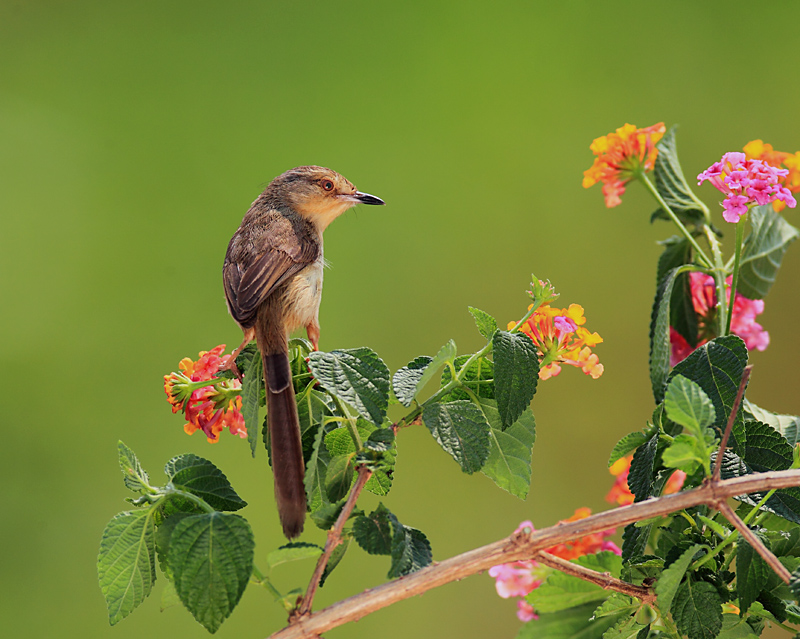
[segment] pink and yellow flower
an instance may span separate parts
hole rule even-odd
[[[746,214],[752,204],[763,205],[779,201],[792,208],[797,205],[791,191],[782,184],[789,175],[788,169],[781,169],[757,159],[748,159],[745,153],[730,152],[723,155],[720,161],[713,164],[705,171],[697,176],[699,185],[708,180],[716,188],[727,196],[722,203],[724,209],[723,218],[729,223],[737,223],[742,215]]]
[[[187,358],[182,359],[179,364],[180,373],[176,372],[164,376],[164,388],[173,413],[183,412],[187,422],[184,427],[185,432],[190,435],[199,430],[205,433],[210,443],[217,443],[221,432],[227,427],[234,434],[246,439],[247,433],[241,409],[241,384],[238,380],[218,379],[214,377],[227,363],[230,355],[221,356],[225,349],[225,345],[220,345],[210,351],[200,351],[198,361]],[[212,382],[203,386],[201,382]]]
[[[693,271],[690,275],[690,283],[692,302],[698,321],[698,347],[717,336],[717,301],[715,280],[712,276]],[[731,333],[741,337],[749,350],[765,350],[769,344],[769,334],[756,320],[756,316],[764,312],[764,300],[750,300],[737,292],[731,310]],[[672,367],[683,360],[694,350],[682,335],[671,327],[670,331],[671,353],[670,362]],[[726,278],[728,303],[730,301],[730,287],[732,276]]]
[[[596,379],[602,375],[604,368],[596,354],[592,353],[592,348],[603,341],[599,334],[590,332],[583,326],[586,322],[583,306],[572,304],[566,309],[555,308],[543,303],[520,328],[536,345],[540,355],[540,367],[539,376],[542,380],[559,375],[562,364],[568,364],[581,369],[586,374]],[[508,329],[513,328],[517,322],[509,322]]]
[[[584,172],[583,187],[588,188],[599,182],[603,184],[602,190],[605,197],[605,205],[609,208],[619,205],[627,183],[645,172],[653,169],[658,152],[655,145],[665,133],[665,126],[663,122],[641,129],[627,123],[612,133],[595,139],[589,147],[596,157],[591,168]]]
[[[759,139],[749,142],[743,149],[748,159],[760,160],[776,168],[784,168],[788,173],[781,178],[781,184],[794,194],[800,191],[800,152],[790,153],[775,151],[771,145]],[[774,211],[780,211],[787,205],[783,200],[777,199],[773,203]]]
[[[609,471],[615,478],[615,482],[608,494],[606,496],[606,501],[620,505],[627,505],[634,502],[635,497],[630,490],[627,482],[633,455],[629,455],[618,460],[610,466]],[[662,494],[671,494],[679,492],[682,488],[686,475],[683,471],[675,470],[667,481]]]

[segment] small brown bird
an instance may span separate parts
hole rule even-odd
[[[303,326],[314,349],[318,348],[320,329],[318,318],[323,278],[323,232],[332,221],[356,204],[383,205],[382,199],[359,191],[343,176],[330,169],[317,166],[302,166],[290,170],[275,178],[251,206],[228,246],[223,268],[224,288],[229,311],[244,332],[244,340],[229,360],[235,368],[235,358],[244,346],[255,339],[262,357],[266,388],[268,423],[276,500],[284,533],[290,540],[302,532],[306,510],[303,459],[300,428],[288,357],[288,335]]]

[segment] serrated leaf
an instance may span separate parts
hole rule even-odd
[[[160,603],[160,611],[163,612],[170,608],[181,604],[181,602],[174,585],[171,581],[166,581],[163,588]]]
[[[317,527],[323,530],[328,530],[332,528],[341,512],[346,500],[343,499],[335,503],[330,503],[326,502],[311,512],[310,516]]]
[[[747,348],[739,336],[729,335],[714,339],[699,347],[673,369],[670,379],[677,375],[683,375],[700,386],[713,403],[715,414],[715,421],[713,425],[718,432],[723,432],[737,394],[740,381],[747,362]],[[746,441],[746,435],[744,429],[742,412],[740,409],[734,420],[731,445],[735,452],[743,452]]]
[[[420,530],[403,525],[395,520],[391,556],[392,561],[390,569],[387,575],[390,579],[410,574],[419,570],[430,564],[432,560],[432,552],[430,543],[425,535]]]
[[[683,471],[688,474],[694,473],[697,468],[702,466],[708,461],[706,451],[700,447],[698,440],[695,436],[687,434],[682,434],[677,436],[669,446],[662,452],[662,462],[665,467],[670,468],[675,468]]]
[[[319,557],[323,553],[323,548],[315,544],[303,542],[292,542],[282,546],[277,549],[270,552],[267,556],[267,563],[269,570],[281,564],[290,562]]]
[[[176,526],[171,539],[168,561],[174,577],[175,588],[183,604],[208,631],[214,633],[239,602],[252,573],[254,546],[253,534],[247,521],[238,515],[217,512],[186,517]]]
[[[363,347],[355,349],[337,350],[326,353],[317,351],[310,354],[308,362],[311,372],[319,384],[330,393],[354,407],[361,416],[379,426],[383,423],[388,405],[390,374],[385,364],[375,352],[368,348]]]
[[[123,474],[125,486],[136,493],[146,489],[149,483],[149,477],[146,471],[142,467],[135,453],[120,440],[118,444],[119,463]]]
[[[789,588],[793,595],[796,600],[800,600],[800,568],[799,568],[792,572],[789,584]]]
[[[652,495],[654,463],[658,445],[658,433],[656,432],[648,441],[647,443],[639,447],[634,454],[631,464],[628,476],[628,486],[630,490],[635,496],[635,501],[638,502],[648,498]]]
[[[363,450],[356,462],[365,463],[371,468],[372,474],[364,486],[365,489],[380,496],[388,494],[392,485],[392,477],[396,460],[397,450],[394,434],[391,428],[376,428],[372,423],[360,418],[357,422],[357,429],[362,440]],[[338,427],[326,434],[325,439],[325,445],[331,456],[349,455],[356,452],[356,447],[349,430],[345,427]]]
[[[184,517],[188,516],[192,513],[179,512],[166,517],[159,525],[158,522],[155,537],[156,550],[160,568],[167,578],[171,581],[172,577],[167,558],[169,553],[170,540],[175,527]]]
[[[680,266],[668,271],[658,283],[656,294],[651,314],[649,363],[651,384],[656,403],[659,404],[663,401],[666,384],[670,369],[670,356],[671,352],[670,333],[671,300],[676,279],[680,274]]]
[[[639,527],[634,524],[628,524],[623,531],[623,537],[622,554],[623,560],[628,560],[632,557],[643,555],[645,552],[652,528],[652,524]]]
[[[255,452],[261,425],[259,418],[259,409],[261,393],[264,383],[262,363],[262,359],[257,349],[247,346],[237,358],[237,368],[241,363],[247,366],[239,369],[243,373],[241,399],[242,403],[241,412],[245,422],[252,456],[255,457]]]
[[[638,635],[644,628],[649,628],[649,624],[644,624],[637,621],[635,617],[622,618],[618,623],[607,630],[603,635],[603,639],[632,639]]]
[[[757,472],[764,472],[772,470],[785,470],[791,467],[793,460],[793,448],[782,435],[766,424],[755,421],[749,421],[744,424],[747,438],[744,460],[750,468]]]
[[[788,246],[800,236],[800,232],[788,223],[779,213],[775,212],[771,204],[755,207],[750,211],[751,233],[745,241],[742,251],[737,291],[749,299],[761,299],[766,296],[774,282]]]
[[[362,549],[370,554],[381,555],[390,555],[392,550],[392,541],[394,534],[392,519],[392,514],[380,503],[378,508],[368,515],[363,515],[355,519],[353,523],[353,537]]]
[[[339,564],[344,556],[350,544],[351,540],[350,536],[344,536],[340,544],[336,546],[332,552],[327,564],[320,579],[320,587],[324,586],[328,578],[333,571]]]
[[[779,557],[788,556],[800,557],[800,527],[793,527],[792,529],[784,533],[782,537],[776,541],[772,541],[772,549],[774,554]]]
[[[487,340],[491,339],[498,326],[495,318],[481,310],[470,306],[468,309],[475,321],[477,327],[481,335]]]
[[[509,428],[529,405],[535,394],[538,382],[539,364],[537,348],[531,339],[523,333],[510,333],[506,331],[496,331],[492,339],[495,381],[495,397],[502,422],[503,428]]]
[[[672,126],[657,144],[658,154],[654,168],[654,178],[656,188],[663,200],[684,224],[702,224],[708,217],[708,209],[691,190],[684,176],[678,158],[676,142],[676,134],[677,126]],[[671,220],[664,210],[659,209],[653,214],[653,218]]]
[[[625,561],[623,572],[621,576],[622,579],[636,585],[641,585],[645,579],[654,580],[658,578],[663,570],[664,566],[664,559],[660,557],[652,555],[646,556],[638,556]]]
[[[723,614],[722,628],[716,639],[755,639],[759,636],[754,632],[752,627],[748,624],[746,619],[740,618],[737,614]]]
[[[641,604],[632,597],[618,593],[614,593],[609,597],[594,611],[593,618],[597,619],[611,615],[617,615],[623,613],[631,614],[640,608]]]
[[[397,371],[392,378],[392,387],[395,395],[402,405],[408,407],[416,397],[419,383],[426,371],[433,361],[433,358],[428,356],[419,356]]]
[[[192,454],[185,454],[173,458],[165,465],[165,472],[169,479],[170,484],[177,489],[189,492],[201,498],[215,509],[223,511],[234,511],[242,508],[248,504],[239,497],[224,474],[210,461]]]
[[[324,428],[320,426],[315,434],[310,458],[306,464],[304,482],[308,506],[313,518],[313,513],[328,502],[325,483],[328,465],[330,461],[330,454],[324,443],[325,432]]]
[[[526,409],[515,423],[509,428],[503,430],[495,402],[487,399],[481,399],[481,408],[490,426],[489,437],[490,450],[486,461],[481,471],[503,489],[521,499],[526,499],[530,487],[531,477],[531,455],[536,436],[534,415],[530,409]]]
[[[319,430],[324,428],[325,420],[335,414],[335,406],[332,398],[326,393],[311,388],[307,388],[297,396],[298,417],[300,425],[304,459],[306,466],[310,463]]]
[[[108,609],[110,625],[114,625],[128,615],[149,596],[156,578],[155,565],[155,527],[151,510],[141,510],[120,513],[107,524],[102,536],[97,564],[99,584]]]
[[[638,448],[649,440],[652,434],[638,431],[628,434],[619,440],[612,451],[608,463],[609,468],[617,461]]]
[[[743,409],[745,414],[745,418],[761,422],[767,424],[786,438],[789,444],[793,447],[800,441],[800,417],[792,415],[787,415],[777,414],[759,407],[745,399]]]
[[[472,397],[467,389],[474,395],[481,399],[495,399],[494,372],[494,365],[492,361],[484,357],[478,357],[464,370],[465,366],[472,356],[467,354],[455,358],[453,362],[456,373],[459,377],[462,385],[455,388],[441,398],[440,401],[447,402],[461,399],[469,401]],[[441,387],[448,385],[452,379],[452,373],[448,367],[442,370]]]
[[[355,470],[354,461],[355,453],[336,456],[332,458],[327,468],[325,482],[325,490],[328,500],[335,502],[346,496],[351,486]]]
[[[712,403],[708,396],[699,385],[681,375],[676,375],[671,378],[666,391],[664,403],[668,418],[684,427],[697,438],[702,438],[706,428],[715,422],[715,411]]]
[[[444,345],[440,349],[431,361],[429,365],[423,370],[422,374],[417,382],[413,397],[416,397],[425,385],[431,380],[441,367],[448,362],[452,362],[456,358],[457,351],[455,342],[451,339]]]
[[[692,298],[690,278],[689,273],[684,272],[677,275],[670,300],[670,312],[669,325],[677,331],[689,344],[692,348],[696,347],[698,339],[698,321]],[[660,282],[670,269],[692,263],[692,248],[690,242],[685,237],[673,236],[664,241],[658,243],[665,247],[658,261],[657,274],[657,282]]]
[[[600,639],[607,629],[619,622],[621,615],[610,615],[600,619],[592,620],[592,614],[595,607],[595,602],[552,613],[540,614],[539,619],[524,624],[517,635],[517,639]]]
[[[551,573],[543,583],[526,596],[526,600],[539,612],[545,613],[559,611],[578,605],[605,600],[608,596],[608,592],[598,585],[557,571]],[[621,558],[611,551],[603,551],[596,554],[586,555],[576,558],[572,563],[601,572],[608,572],[614,576],[619,577],[622,564]]]
[[[746,540],[742,538],[737,542],[736,565],[736,584],[741,614],[745,614],[750,607],[768,583],[771,570],[767,564]],[[762,537],[762,541],[766,543],[766,539]]]
[[[422,415],[423,422],[443,449],[451,455],[459,464],[464,472],[471,473],[481,469],[487,460],[490,448],[489,439],[489,425],[482,411],[471,402],[463,400],[445,403],[433,403],[425,406]]]
[[[701,544],[696,544],[683,552],[678,559],[663,570],[656,584],[655,589],[657,596],[657,606],[664,614],[672,608],[674,598],[686,572],[698,552],[704,549],[708,552],[708,547]]]
[[[701,581],[695,582],[688,580],[682,583],[676,593],[671,608],[671,612],[679,631],[684,634],[690,639],[714,639],[722,628],[722,601],[718,592],[712,584]]]

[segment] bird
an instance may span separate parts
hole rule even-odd
[[[275,178],[252,204],[229,243],[223,266],[223,283],[228,310],[243,332],[243,341],[227,361],[233,371],[241,377],[235,366],[236,355],[255,338],[262,360],[266,390],[267,418],[276,500],[280,520],[285,536],[291,540],[302,532],[306,513],[303,458],[300,427],[288,355],[288,335],[304,326],[314,351],[318,350],[320,333],[319,316],[323,279],[323,233],[332,221],[357,204],[384,205],[383,199],[357,190],[353,184],[337,172],[321,166],[301,166],[289,170]]]

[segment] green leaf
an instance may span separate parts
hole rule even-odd
[[[793,448],[800,440],[800,417],[792,415],[783,415],[768,411],[759,407],[745,399],[744,402],[744,408],[745,418],[768,424],[775,430],[783,435]]]
[[[635,496],[635,501],[642,501],[652,496],[654,463],[658,445],[658,433],[656,432],[647,443],[638,448],[634,454],[631,464],[628,477],[628,487]]]
[[[397,453],[396,443],[393,430],[389,428],[376,428],[372,423],[360,418],[357,422],[357,429],[361,437],[363,449],[354,463],[366,463],[373,472],[363,488],[380,496],[388,494],[392,485],[392,479]],[[325,435],[325,445],[332,457],[356,453],[356,446],[348,428],[342,426],[334,429]]]
[[[481,469],[488,458],[490,446],[489,441],[490,428],[482,411],[471,402],[463,400],[445,403],[433,403],[425,406],[422,415],[423,421],[441,447],[457,461],[464,472],[471,473]]]
[[[333,527],[341,512],[346,501],[344,498],[335,503],[324,503],[311,512],[310,516],[317,527],[323,530],[328,530]]]
[[[328,353],[312,352],[309,356],[308,364],[312,374],[324,389],[354,407],[362,417],[371,421],[377,426],[382,425],[388,405],[390,374],[385,364],[375,352],[368,348],[362,347],[357,349],[335,350]]]
[[[243,373],[241,397],[242,405],[241,413],[244,419],[248,435],[248,439],[251,449],[251,453],[254,457],[261,424],[259,417],[259,409],[261,394],[264,384],[262,364],[262,359],[257,349],[247,346],[237,358],[237,367],[246,364],[245,368],[238,369]],[[250,349],[248,355],[244,353]]]
[[[675,437],[674,441],[663,451],[662,458],[662,464],[668,468],[675,468],[690,474],[694,473],[698,467],[702,467],[708,460],[708,454],[706,450],[700,446],[698,440],[695,436],[687,434],[682,434]]]
[[[335,502],[346,496],[351,486],[355,470],[354,461],[355,453],[344,455],[340,455],[332,458],[329,464],[326,472],[325,485],[326,495],[331,502]]]
[[[543,613],[554,612],[590,602],[596,602],[604,600],[608,597],[608,592],[600,586],[581,579],[557,571],[550,574],[541,585],[526,596],[526,600],[539,612]],[[622,564],[621,558],[611,551],[603,551],[596,554],[586,555],[577,558],[572,563],[601,572],[608,572],[614,576],[619,576]]]
[[[608,462],[608,467],[611,467],[617,461],[638,448],[645,443],[652,437],[652,433],[638,431],[629,434],[620,439],[613,449]]]
[[[772,542],[772,550],[775,555],[779,557],[786,556],[791,556],[800,557],[800,527],[794,527],[787,532],[783,533],[781,537],[777,540]]]
[[[341,543],[335,547],[326,566],[320,579],[320,587],[324,586],[328,578],[335,568],[339,565],[349,546],[351,541],[351,537],[345,535],[342,539]]]
[[[169,554],[169,550],[172,533],[179,522],[185,517],[191,515],[188,513],[178,512],[167,517],[159,524],[157,524],[155,539],[157,555],[161,570],[170,581],[173,579],[167,558]]]
[[[644,556],[641,555],[625,561],[623,572],[621,576],[622,579],[636,585],[641,585],[646,580],[650,580],[655,581],[662,573],[664,566],[664,559],[660,557],[652,555]]]
[[[704,435],[706,428],[715,422],[715,409],[708,396],[699,385],[681,375],[675,375],[670,379],[665,396],[665,407],[668,418],[684,427],[695,436],[701,439]]]
[[[123,473],[125,486],[135,492],[146,490],[149,484],[149,477],[146,471],[142,468],[138,459],[134,452],[119,440],[118,445],[119,461],[121,469]]]
[[[508,429],[529,405],[535,394],[538,381],[539,365],[537,348],[531,339],[523,333],[511,333],[504,331],[496,331],[492,339],[495,380],[495,396],[503,427]]]
[[[102,536],[97,564],[99,584],[108,609],[110,625],[114,625],[128,615],[149,596],[156,578],[155,565],[155,527],[151,510],[140,510],[120,513],[107,524]]]
[[[453,389],[439,400],[443,402],[455,401],[461,399],[470,401],[472,397],[467,390],[468,388],[477,398],[495,399],[494,374],[494,365],[492,361],[484,357],[478,357],[464,370],[466,364],[472,356],[467,354],[455,358],[453,362],[456,373],[460,377],[461,385]],[[448,385],[452,379],[451,369],[448,367],[443,370],[441,380],[441,387]]]
[[[775,212],[771,204],[752,208],[750,215],[752,230],[744,244],[741,257],[739,280],[737,286],[737,291],[747,298],[758,299],[765,297],[774,283],[788,245],[800,237],[800,232],[788,223],[780,214]]]
[[[160,611],[163,612],[169,608],[179,605],[181,603],[174,585],[171,581],[166,581],[163,588],[160,603]]]
[[[692,299],[690,277],[689,273],[684,272],[677,275],[670,300],[670,310],[669,325],[677,331],[693,348],[697,346],[698,336],[698,322]],[[665,248],[658,261],[657,274],[657,282],[661,282],[669,270],[692,263],[692,247],[687,238],[680,236],[673,236],[659,243]]]
[[[649,628],[649,624],[644,624],[637,621],[633,616],[621,619],[617,624],[607,630],[603,635],[603,639],[632,639],[638,635],[644,628]]]
[[[242,508],[248,504],[239,497],[224,474],[210,461],[192,454],[185,454],[175,457],[166,463],[165,472],[169,479],[170,484],[177,489],[189,492],[201,498],[215,509],[223,511],[234,511]]]
[[[420,530],[403,525],[395,519],[394,524],[394,535],[392,541],[391,566],[387,576],[391,579],[410,574],[419,570],[430,564],[432,560],[432,552],[430,543],[425,535]]]
[[[267,555],[267,563],[269,570],[281,564],[301,560],[313,558],[317,558],[323,553],[323,548],[315,544],[303,542],[291,542],[280,547]]]
[[[799,568],[792,572],[789,584],[789,588],[793,595],[796,600],[800,600],[800,568]]]
[[[392,378],[392,387],[395,395],[402,405],[408,407],[415,398],[418,392],[420,381],[427,370],[433,361],[433,358],[426,356],[419,356],[397,371]]]
[[[651,314],[650,335],[650,348],[649,363],[651,384],[656,404],[663,402],[665,388],[670,369],[670,356],[671,352],[670,333],[671,300],[674,286],[681,267],[677,267],[668,271],[659,282]]]
[[[297,395],[297,404],[304,458],[306,465],[310,463],[314,452],[314,448],[319,430],[324,428],[325,420],[335,414],[335,404],[329,394],[309,388]]]
[[[741,614],[745,614],[750,607],[768,583],[771,570],[767,564],[746,540],[742,538],[737,542],[736,565],[736,584]],[[760,536],[762,541],[767,543],[766,538]]]
[[[757,635],[746,619],[742,618],[735,614],[727,613],[723,615],[722,629],[715,639],[756,639]]]
[[[749,421],[744,424],[747,440],[744,459],[748,466],[756,472],[764,472],[772,470],[785,470],[791,467],[793,462],[793,448],[781,434],[768,425],[755,421]]]
[[[355,519],[353,523],[353,536],[356,541],[367,553],[375,555],[390,555],[392,550],[392,541],[394,534],[392,519],[394,515],[380,503],[378,508],[368,515],[363,515]]]
[[[718,592],[712,584],[701,581],[695,582],[688,580],[682,583],[676,593],[671,608],[671,612],[679,631],[684,634],[690,639],[714,639],[722,628],[722,601]]]
[[[553,613],[540,614],[539,619],[524,624],[517,635],[517,639],[600,639],[608,629],[618,623],[623,615],[611,615],[598,619],[592,620],[592,614],[596,606],[594,602]]]
[[[672,608],[674,598],[687,570],[697,554],[702,550],[709,551],[708,547],[701,544],[696,544],[683,552],[677,560],[664,569],[655,586],[658,607],[664,614]]]
[[[481,335],[487,340],[491,339],[498,326],[495,318],[481,310],[470,306],[468,309],[475,321],[477,327]]]
[[[709,216],[708,210],[704,203],[692,192],[683,174],[678,158],[676,142],[676,134],[677,126],[672,126],[657,144],[658,154],[654,168],[655,187],[665,202],[684,224],[702,224]],[[660,208],[653,214],[653,218],[672,220],[669,216]]]
[[[313,513],[328,502],[325,486],[328,465],[331,459],[327,448],[324,444],[325,430],[321,425],[316,431],[309,460],[306,464],[304,482],[308,505],[313,517]]]
[[[618,593],[614,593],[604,601],[594,612],[593,617],[596,619],[613,615],[618,615],[621,613],[631,614],[640,608],[641,604],[632,597]]]
[[[217,512],[186,517],[179,522],[172,535],[168,560],[174,577],[175,588],[184,605],[209,632],[215,632],[239,602],[252,573],[254,546],[253,534],[247,521],[238,515]]]
[[[536,436],[534,415],[530,409],[526,409],[515,423],[509,428],[503,430],[495,402],[487,399],[481,399],[481,408],[490,426],[489,437],[490,447],[488,457],[481,471],[503,489],[521,499],[526,499],[530,487],[531,477],[531,455]]]
[[[739,336],[729,335],[714,339],[698,348],[674,368],[671,376],[682,375],[698,384],[712,401],[715,411],[714,427],[720,432],[724,431],[728,417],[732,408],[747,359],[747,348]],[[738,453],[744,450],[746,440],[741,409],[736,415],[732,431],[732,448]]]

